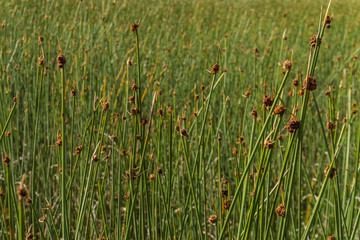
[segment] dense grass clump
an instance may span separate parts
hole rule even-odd
[[[359,181],[360,141],[358,55],[360,51],[360,1],[339,1],[208,1],[56,1],[42,0],[38,1],[2,1],[0,12],[0,68],[0,153],[2,161],[0,169],[0,239],[272,239],[360,239]]]

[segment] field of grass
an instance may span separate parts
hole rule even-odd
[[[66,0],[0,0],[0,154],[2,160],[0,170],[0,239],[296,239],[360,239],[360,123],[359,118],[360,80],[358,55],[360,51],[360,0],[350,0],[291,0],[158,1],[148,0],[128,1]]]

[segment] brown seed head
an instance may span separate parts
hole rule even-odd
[[[137,85],[135,83],[133,84],[132,84],[131,88],[133,91],[137,91],[138,89]]]
[[[109,102],[104,102],[102,105],[102,109],[105,113],[108,109],[109,107]]]
[[[299,82],[300,81],[296,78],[292,80],[292,83],[294,87],[297,87]]]
[[[19,196],[19,201],[21,201],[25,198],[26,198],[28,193],[24,186],[25,176],[26,175],[23,175],[20,185],[17,190],[18,198]]]
[[[140,26],[138,25],[140,24],[132,23],[130,27],[131,32],[135,33],[133,32],[137,31],[137,28]]]
[[[42,66],[44,63],[44,57],[43,56],[39,56],[38,61],[38,66]]]
[[[3,159],[3,163],[7,166],[9,165],[10,161],[10,160],[9,156],[5,153],[5,155]]]
[[[126,150],[122,150],[121,149],[120,154],[122,157],[126,156],[127,153]]]
[[[221,192],[222,197],[224,198],[228,196],[228,190],[226,189],[222,189]]]
[[[158,166],[157,167],[157,173],[160,175],[164,174],[163,173],[162,169]]]
[[[154,181],[156,176],[154,175],[156,174],[150,174],[149,177],[149,182],[150,182]]]
[[[235,157],[238,153],[238,152],[236,148],[237,147],[233,147],[232,149],[232,153]]]
[[[327,240],[336,240],[336,238],[332,235],[331,235],[327,237]]]
[[[288,71],[290,71],[292,66],[292,65],[291,61],[287,60],[283,63],[283,68]]]
[[[335,177],[336,172],[336,168],[334,167],[332,167],[329,177],[331,180]],[[328,172],[330,167],[328,164],[325,170],[324,169],[325,174],[326,176]]]
[[[213,225],[216,225],[217,220],[217,216],[215,215],[211,215],[209,218],[209,223]]]
[[[130,58],[127,60],[127,66],[132,66],[132,62]]]
[[[274,99],[273,97],[265,95],[262,100],[263,102],[263,106],[266,107],[271,107],[273,103]]]
[[[256,109],[255,109],[251,111],[251,115],[255,120],[257,117],[257,113]]]
[[[330,121],[328,121],[326,125],[326,127],[328,130],[329,131],[333,131],[335,129],[336,125],[334,122]]]
[[[316,45],[320,45],[321,43],[322,38],[321,40],[321,38],[317,38],[317,37],[315,34],[310,40],[310,41],[309,45],[313,48],[315,48]]]
[[[43,36],[40,35],[38,39],[40,44],[41,43],[45,40],[44,39]]]
[[[266,140],[265,140],[264,144],[264,148],[266,148],[270,150],[274,149],[275,147],[275,141],[272,141],[268,139]]]
[[[57,58],[58,66],[58,68],[64,68],[65,62],[66,64],[66,59],[64,55],[63,54],[59,54]]]
[[[217,63],[215,64],[211,67],[210,73],[212,74],[215,74],[219,72],[219,64]]]
[[[228,210],[229,209],[231,205],[231,201],[229,200],[225,200],[224,203],[224,209]]]
[[[77,93],[76,89],[72,89],[71,92],[71,96],[74,97],[78,94]]]
[[[83,146],[81,144],[79,147],[78,145],[75,149],[75,154],[80,154],[82,150]]]
[[[113,135],[110,136],[111,141],[116,142],[117,140],[117,136]]]
[[[289,133],[295,133],[295,132],[300,126],[300,122],[301,121],[297,120],[293,115],[290,120],[288,122],[286,127],[285,127]]]
[[[304,88],[309,91],[313,91],[314,90],[317,88],[317,85],[315,76],[310,76],[308,75],[304,80],[303,84],[303,88]]]
[[[14,103],[17,103],[18,99],[16,95],[12,100]]]
[[[286,109],[283,105],[277,105],[274,110],[273,115],[281,115],[281,116],[285,113]]]
[[[130,96],[128,101],[129,101],[130,104],[134,104],[135,102],[135,96]]]
[[[186,137],[188,136],[187,130],[183,128],[183,130],[182,128],[180,132],[181,136]]]
[[[132,108],[130,111],[130,116],[134,116],[132,117],[136,116],[137,112],[138,112],[137,109],[138,108]]]
[[[285,217],[285,213],[286,213],[284,204],[282,202],[275,210],[275,212],[278,216],[283,217]]]
[[[101,148],[101,152],[104,153],[105,152],[107,148],[106,145],[103,145]]]
[[[148,123],[148,122],[146,118],[147,117],[143,117],[141,120],[141,124],[139,125],[144,126]]]
[[[162,117],[164,117],[164,113],[163,109],[158,109],[157,113]]]
[[[62,136],[60,130],[57,132],[57,140],[55,145],[57,146],[61,146],[62,144]]]
[[[32,203],[32,199],[31,198],[27,198],[26,202],[27,204],[31,204]]]
[[[299,95],[302,96],[303,96],[305,91],[304,88],[300,88],[298,92]]]
[[[94,162],[98,162],[99,160],[98,156],[95,154],[94,156],[93,154],[92,161]]]
[[[249,90],[245,91],[245,93],[243,95],[243,97],[248,98],[249,98],[249,97],[251,94]]]

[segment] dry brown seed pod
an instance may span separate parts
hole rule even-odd
[[[71,92],[71,96],[74,97],[78,94],[77,93],[76,89],[72,89]]]
[[[46,214],[40,218],[39,221],[40,223],[44,223],[47,219],[47,215]]]
[[[81,144],[79,147],[78,145],[75,149],[75,154],[80,154],[82,150],[83,146]]]
[[[232,153],[235,157],[238,153],[238,152],[236,148],[237,147],[233,147],[232,149]]]
[[[94,162],[98,162],[99,160],[98,156],[95,154],[94,156],[93,154],[92,161]]]
[[[222,189],[221,192],[222,197],[224,198],[228,196],[228,190],[226,189]]]
[[[229,209],[231,205],[231,201],[229,200],[224,200],[224,209],[228,210]]]
[[[245,92],[242,96],[246,98],[250,98],[249,97],[251,94],[249,90],[245,91]]]
[[[130,104],[134,104],[135,102],[135,96],[130,96],[128,100]]]
[[[264,148],[266,148],[270,150],[274,149],[275,147],[275,141],[272,141],[268,139],[266,139],[264,143]]]
[[[262,100],[263,102],[263,106],[266,107],[271,107],[273,103],[274,99],[273,97],[265,95]]]
[[[292,83],[294,87],[297,87],[299,83],[299,80],[296,78],[292,80]]]
[[[219,64],[217,63],[215,64],[211,67],[210,73],[212,74],[215,74],[219,72]]]
[[[332,235],[331,235],[327,237],[327,240],[336,240],[336,238]]]
[[[209,218],[209,223],[213,225],[215,225],[217,221],[217,216],[215,215],[211,215]]]
[[[336,168],[334,167],[332,167],[329,177],[331,180],[335,177],[336,172]],[[325,170],[324,169],[325,174],[326,176],[330,167],[328,164]]]
[[[62,53],[58,55],[57,60],[58,64],[58,68],[64,68],[65,62],[66,64],[66,59],[64,55]]]
[[[138,112],[137,108],[132,108],[130,111],[130,116],[134,116],[132,117],[136,116],[137,112]]]
[[[314,91],[317,87],[316,79],[315,76],[310,76],[308,75],[304,80],[303,84],[303,88],[304,88],[309,91]]]
[[[162,176],[163,172],[161,168],[157,166],[157,172],[160,176],[161,174]]]
[[[300,121],[293,116],[292,116],[290,120],[288,122],[286,127],[285,127],[289,133],[294,133],[300,126]]]
[[[44,63],[44,57],[43,56],[39,56],[38,61],[38,66],[42,66]]]
[[[286,109],[283,105],[277,105],[274,110],[273,113],[275,115],[281,115],[281,116],[285,113]]]
[[[102,110],[106,112],[108,110],[109,106],[109,102],[104,102],[102,105]]]
[[[122,157],[126,156],[127,153],[126,150],[122,150],[121,149],[120,154]]]
[[[187,130],[183,128],[183,130],[182,128],[180,132],[181,136],[186,137],[188,136]]]
[[[133,91],[137,91],[138,89],[137,85],[135,83],[133,84],[132,84],[131,88]]]
[[[320,45],[321,43],[322,38],[321,40],[321,38],[317,38],[317,37],[315,34],[310,40],[310,41],[309,45],[313,48],[315,48],[316,45]]]
[[[25,198],[27,197],[28,193],[24,186],[25,176],[24,174],[21,181],[21,182],[17,190],[17,194],[19,198],[19,201],[21,201]]]
[[[162,117],[164,117],[164,113],[163,109],[158,109],[157,113]]]
[[[147,117],[143,117],[141,120],[141,124],[139,125],[144,126],[148,123],[148,122],[146,118]]]
[[[156,176],[154,175],[156,174],[150,174],[149,177],[149,182],[150,182],[154,181]]]
[[[283,64],[283,68],[288,71],[290,71],[292,66],[292,62],[288,60],[286,60]]]
[[[334,122],[330,121],[328,121],[326,125],[326,127],[328,130],[329,131],[333,131],[335,129],[336,125]]]
[[[257,110],[255,109],[251,111],[251,114],[254,119],[258,118],[257,117]]]
[[[9,156],[5,153],[5,155],[3,159],[3,163],[7,166],[9,165],[10,161],[10,160]]]
[[[135,30],[136,32],[139,26],[139,24],[133,23],[132,23],[130,27],[131,33],[132,31],[134,34]]]
[[[298,92],[298,93],[300,96],[304,96],[304,92],[305,92],[304,88],[300,88]]]
[[[285,217],[285,213],[286,213],[284,204],[282,202],[275,210],[275,212],[278,216],[283,217]]]
[[[105,152],[107,148],[106,145],[103,145],[101,148],[101,152],[104,153]]]

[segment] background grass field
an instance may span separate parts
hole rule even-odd
[[[360,51],[360,0],[332,1],[327,15],[328,1],[319,0],[219,1],[72,1],[10,1],[0,0],[0,54],[0,134],[2,163],[0,169],[0,239],[281,239],[359,239],[360,201],[359,187],[360,129],[357,111],[359,102],[359,76],[357,55]],[[318,87],[313,91],[305,88],[314,76]],[[326,15],[331,17],[330,29],[326,27]],[[313,36],[317,36],[313,48],[308,44]],[[63,69],[60,57],[61,53],[66,59]]]

